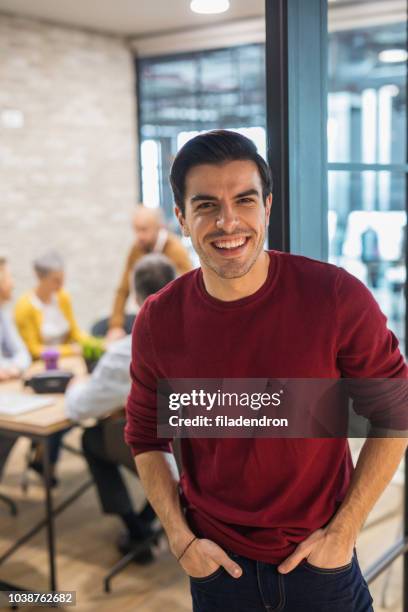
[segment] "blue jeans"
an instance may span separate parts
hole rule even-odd
[[[277,571],[277,565],[252,560],[227,550],[230,557],[241,566],[243,573],[239,579],[233,578],[221,567],[209,576],[202,578],[190,578],[191,591],[193,602],[193,612],[367,612],[373,612],[372,598],[362,574],[355,553],[350,564],[337,569],[324,569],[313,566],[304,561],[290,573],[283,575]]]

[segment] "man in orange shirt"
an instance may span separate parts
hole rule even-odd
[[[129,252],[119,286],[117,290],[112,313],[108,326],[109,327],[107,336],[108,340],[115,340],[126,335],[126,327],[131,327],[132,320],[125,320],[125,307],[130,291],[129,280],[137,261],[150,252],[158,252],[168,257],[174,265],[179,275],[191,270],[192,265],[187,251],[178,237],[167,230],[164,225],[160,208],[148,208],[141,204],[136,207],[133,216],[133,227],[136,237],[136,241]]]

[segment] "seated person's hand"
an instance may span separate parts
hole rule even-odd
[[[106,341],[108,342],[112,342],[116,340],[118,340],[126,336],[126,333],[124,329],[120,327],[112,327],[114,328],[110,328],[106,336]]]
[[[20,370],[18,368],[14,367],[10,367],[8,368],[0,368],[0,381],[5,381],[18,378],[21,376]]]

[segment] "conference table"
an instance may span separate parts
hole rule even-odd
[[[71,421],[66,418],[64,411],[64,394],[48,394],[52,403],[44,407],[17,415],[10,415],[0,414],[0,433],[6,436],[14,438],[24,436],[43,445],[43,464],[44,476],[43,480],[45,496],[45,511],[44,518],[31,528],[0,555],[0,566],[19,548],[38,533],[42,528],[46,527],[49,573],[49,591],[57,591],[57,585],[54,518],[78,498],[86,490],[92,485],[92,479],[88,477],[73,493],[57,506],[53,504],[51,485],[51,468],[49,456],[49,446],[50,436],[73,425]],[[73,372],[76,375],[82,376],[86,374],[85,362],[80,357],[60,359],[59,368]],[[4,393],[33,394],[32,390],[24,386],[23,381],[19,380],[0,382],[0,395]],[[34,374],[44,370],[44,364],[40,362],[35,362],[24,377],[29,378]],[[4,582],[0,580],[0,590],[20,591],[29,590],[19,586]]]

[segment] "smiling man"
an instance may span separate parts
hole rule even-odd
[[[272,202],[272,181],[268,167],[250,140],[234,132],[214,131],[193,138],[177,153],[170,178],[176,203],[175,212],[185,236],[190,236],[202,266],[178,279],[146,302],[133,329],[132,386],[127,405],[126,439],[133,452],[141,482],[168,535],[171,550],[189,576],[194,612],[278,610],[288,612],[371,612],[373,603],[354,552],[355,539],[366,517],[397,468],[406,447],[405,439],[367,439],[354,471],[347,439],[230,439],[182,438],[181,445],[183,471],[179,482],[169,440],[156,437],[156,391],[158,379],[169,378],[407,378],[407,369],[396,341],[370,292],[350,274],[332,265],[289,254],[263,250]]]
[[[193,245],[200,259],[200,263],[218,289],[222,291],[226,288],[228,295],[230,286],[236,286],[239,294],[243,292],[242,282],[248,282],[252,285],[258,281],[264,282],[270,260],[263,250],[266,227],[268,223],[272,200],[272,193],[263,193],[271,187],[264,188],[257,165],[246,160],[234,160],[219,166],[208,164],[192,167],[187,182],[195,193],[191,196],[187,216],[184,209],[177,207],[177,215],[184,234],[191,237]],[[237,282],[225,284],[226,279],[242,279]],[[268,178],[265,174],[263,179],[268,186]],[[235,213],[238,208],[241,214]]]

